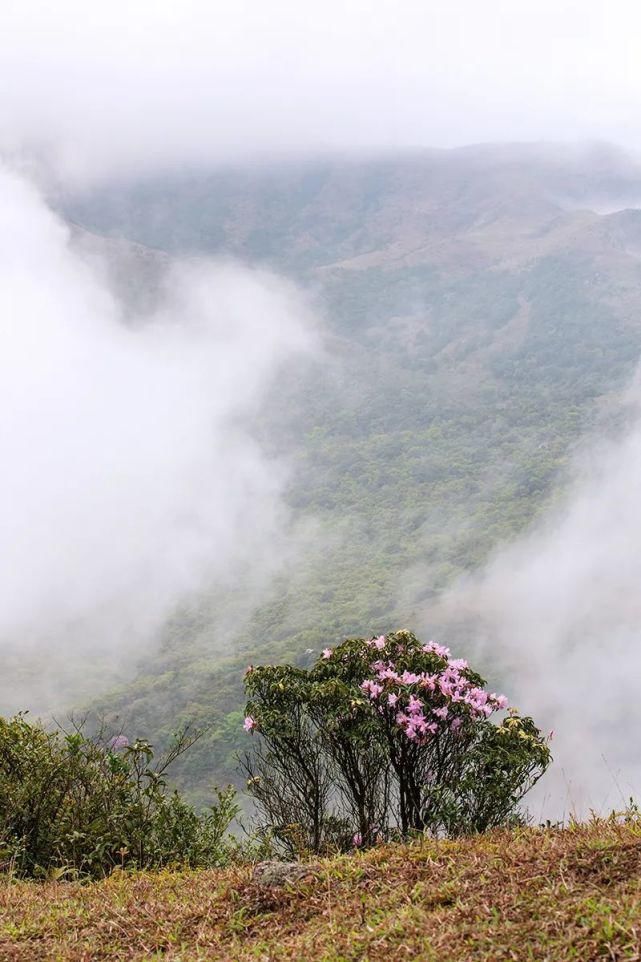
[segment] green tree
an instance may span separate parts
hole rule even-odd
[[[243,768],[263,822],[290,853],[302,848],[317,851],[371,844],[379,838],[422,832],[453,835],[483,830],[521,820],[520,801],[551,763],[549,745],[532,720],[511,710],[498,725],[490,716],[507,708],[507,699],[486,690],[484,680],[462,659],[452,658],[448,649],[434,643],[423,644],[409,631],[399,631],[373,639],[352,638],[332,650],[328,648],[309,670],[288,666],[250,667],[244,680],[248,696],[244,727],[256,737],[255,748],[244,757]]]

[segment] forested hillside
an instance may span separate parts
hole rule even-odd
[[[612,150],[563,151],[552,148],[500,147],[447,151],[347,162],[331,160],[190,174],[134,184],[115,184],[64,201],[66,217],[89,231],[128,239],[160,251],[148,262],[179,253],[233,256],[269,266],[307,288],[321,321],[324,356],[289,372],[276,386],[255,432],[270,452],[286,458],[292,470],[286,497],[297,520],[309,524],[303,546],[256,608],[241,584],[234,594],[191,600],[166,627],[156,652],[138,663],[124,686],[101,699],[99,710],[135,732],[160,741],[183,719],[211,728],[186,759],[179,778],[205,797],[210,781],[233,778],[241,735],[242,673],[247,662],[288,658],[303,665],[340,638],[406,624],[461,572],[481,565],[492,549],[524,528],[563,482],[563,468],[576,441],[601,418],[616,416],[618,394],[635,368],[641,348],[641,209],[641,168]]]

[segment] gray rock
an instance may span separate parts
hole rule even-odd
[[[282,862],[274,860],[260,862],[256,865],[253,874],[253,880],[264,887],[278,887],[294,883],[313,876],[315,872],[315,867],[298,862]]]

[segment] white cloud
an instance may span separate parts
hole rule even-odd
[[[549,511],[543,521],[512,545],[501,548],[485,570],[463,581],[442,600],[437,616],[459,622],[469,631],[469,645],[480,653],[485,664],[502,673],[515,704],[546,729],[556,731],[552,746],[555,761],[532,803],[533,814],[557,817],[619,808],[641,792],[641,762],[638,751],[641,711],[638,689],[641,672],[641,552],[641,517],[638,507],[641,472],[641,423],[638,412],[634,424],[620,440],[590,442],[575,463],[575,479],[560,507]]]
[[[253,159],[257,153],[456,144],[505,139],[615,139],[635,148],[641,146],[641,131],[637,107],[641,93],[641,71],[636,42],[641,26],[641,12],[626,0],[577,2],[545,0],[454,0],[447,3],[430,0],[330,0],[322,5],[284,0],[248,0],[235,4],[213,0],[114,0],[105,4],[65,0],[53,5],[39,0],[11,0],[3,6],[3,29],[0,38],[0,142],[6,150],[40,152],[68,177],[92,177],[234,158]]]
[[[271,462],[251,437],[250,423],[281,364],[313,345],[312,323],[303,299],[292,287],[272,275],[231,264],[181,261],[168,268],[157,305],[150,315],[123,320],[123,306],[112,293],[94,256],[89,260],[71,244],[69,229],[52,214],[30,184],[6,170],[0,170],[0,523],[3,547],[0,556],[0,649],[33,650],[38,658],[61,650],[71,658],[86,658],[102,646],[115,654],[145,641],[182,595],[213,583],[230,583],[241,569],[273,570],[283,554],[288,520],[281,501],[285,466]]]

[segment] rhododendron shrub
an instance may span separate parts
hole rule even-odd
[[[483,679],[462,659],[454,658],[447,648],[432,642],[423,644],[408,630],[368,639],[350,639],[333,649],[327,648],[309,670],[285,666],[250,667],[245,679],[248,702],[244,727],[254,738],[254,750],[245,757],[248,786],[267,825],[290,849],[302,834],[304,846],[318,852],[333,846],[367,845],[393,834],[424,832],[453,835],[484,830],[523,819],[518,804],[551,762],[549,745],[532,720],[509,708],[506,696],[489,691]]]

